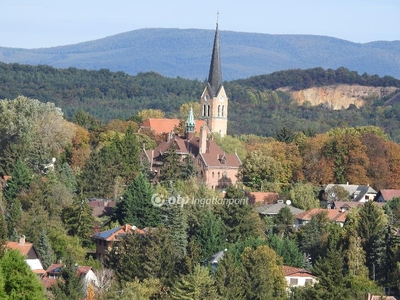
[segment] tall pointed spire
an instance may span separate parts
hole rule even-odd
[[[208,84],[209,83],[214,97],[215,97],[219,89],[222,84],[221,59],[220,61],[220,45],[219,41],[218,24],[218,16],[217,19],[216,28],[213,49],[211,62],[208,80]]]

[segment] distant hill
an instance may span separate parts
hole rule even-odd
[[[92,70],[107,69],[111,71],[122,71],[132,75],[142,72],[153,71],[167,77],[177,77],[204,80],[208,74],[214,31],[210,30],[188,29],[140,29],[78,44],[57,47],[34,49],[0,48],[0,61],[7,63],[13,62],[34,65],[48,65],[60,68],[73,67]],[[343,67],[356,71],[361,74],[365,73],[383,76],[388,75],[400,79],[400,41],[385,42],[379,41],[362,44],[325,36],[303,35],[277,35],[224,31],[220,31],[223,79],[228,80],[243,79],[251,76],[271,73],[276,71],[292,69],[305,69],[319,67],[326,69]]]

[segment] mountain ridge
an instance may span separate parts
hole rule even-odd
[[[210,62],[214,30],[200,29],[152,28],[145,28],[113,35],[99,39],[70,45],[30,49],[0,47],[0,61],[7,63],[16,63],[36,65],[44,64],[59,68],[73,67],[91,70],[108,69],[115,72],[120,71],[133,75],[143,72],[156,72],[167,77],[179,77],[202,80],[206,78]],[[283,35],[226,31],[220,30],[223,80],[231,80],[271,73],[279,70],[304,69],[316,67],[331,68],[345,67],[360,73],[376,74],[380,76],[387,75],[400,78],[400,41],[377,41],[365,43],[357,43],[328,36],[288,34]]]

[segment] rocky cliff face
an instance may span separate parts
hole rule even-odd
[[[305,102],[309,102],[313,106],[320,105],[320,104],[328,106],[333,109],[337,110],[338,109],[347,108],[352,104],[359,108],[365,104],[366,99],[371,98],[381,98],[390,94],[399,89],[395,87],[377,87],[354,85],[331,85],[333,86],[316,87],[298,91],[291,91],[290,88],[282,88],[281,91],[289,92],[297,103],[302,104]]]

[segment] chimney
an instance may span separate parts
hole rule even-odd
[[[19,240],[19,244],[22,245],[26,244],[25,243],[25,237],[26,239],[25,235],[22,235]]]
[[[199,152],[202,153],[206,153],[207,143],[207,131],[205,126],[202,126],[200,129],[200,133],[199,148]]]

